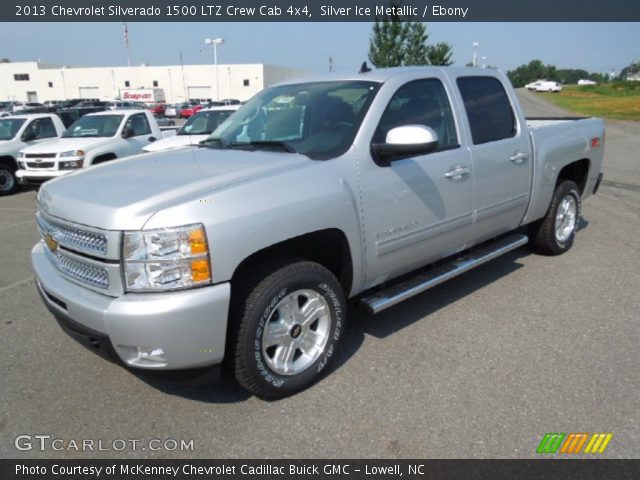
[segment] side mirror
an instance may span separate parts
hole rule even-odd
[[[406,125],[391,129],[387,134],[385,143],[375,144],[370,145],[375,160],[382,166],[389,166],[392,161],[415,156],[422,155],[429,153],[436,149],[439,141],[438,136],[434,130],[429,127],[421,125]]]
[[[32,140],[36,139],[36,134],[33,130],[29,129],[24,131],[20,139],[24,142],[32,141]]]
[[[122,138],[130,138],[134,136],[134,130],[129,127],[125,127],[122,132]]]

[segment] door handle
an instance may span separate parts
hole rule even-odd
[[[464,166],[455,166],[444,174],[445,177],[453,181],[458,181],[462,180],[464,176],[468,175],[471,172],[469,168]]]
[[[148,141],[153,142],[157,140],[156,137],[152,136],[148,138]]]
[[[518,151],[511,156],[510,155],[510,159],[514,164],[519,165],[523,164],[529,157],[528,153]]]

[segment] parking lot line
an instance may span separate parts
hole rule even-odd
[[[9,228],[22,225],[33,223],[36,221],[34,220],[27,220],[29,221],[25,221],[12,224],[8,225],[1,225],[0,223],[0,227],[5,228]]]
[[[35,275],[34,277],[33,275],[29,277],[9,285],[3,286],[5,287],[0,287],[0,293],[2,293],[15,287],[23,285],[31,282],[35,280]]]

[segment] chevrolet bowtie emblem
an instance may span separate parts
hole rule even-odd
[[[51,234],[48,233],[44,235],[44,241],[47,246],[51,252],[55,253],[57,250],[59,245],[58,243]]]

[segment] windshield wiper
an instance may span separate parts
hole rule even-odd
[[[286,142],[282,141],[270,140],[259,140],[257,141],[243,142],[233,143],[229,145],[232,147],[244,147],[244,146],[260,148],[260,147],[271,148],[276,148],[284,151],[290,153],[297,153],[297,151],[290,145]]]
[[[218,146],[224,149],[227,149],[231,147],[231,145],[228,141],[221,137],[211,137],[201,141],[197,144],[203,147],[208,148],[212,146]]]

